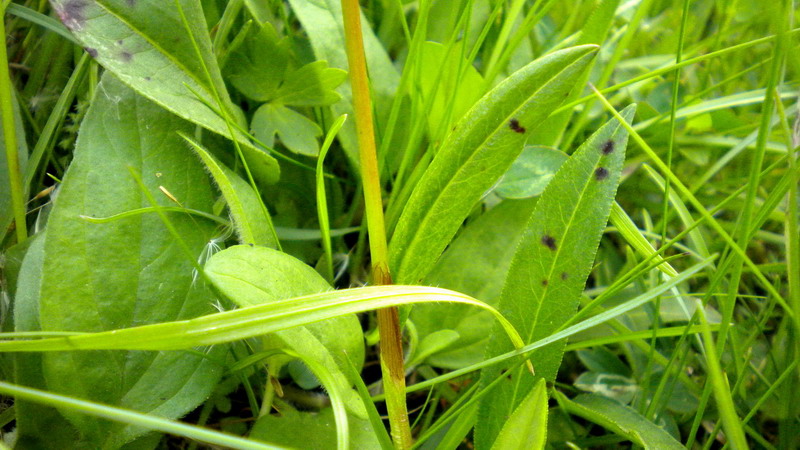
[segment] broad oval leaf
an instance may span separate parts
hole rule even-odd
[[[419,181],[403,211],[391,241],[390,250],[390,267],[397,282],[403,284],[415,284],[421,281],[441,254],[475,204],[508,168],[520,152],[529,133],[557,106],[561,103],[594,56],[597,46],[589,45],[561,50],[534,61],[513,74],[478,101],[446,138],[430,166]]]
[[[501,296],[499,310],[520,330],[527,344],[550,336],[575,313],[581,293],[591,269],[603,230],[607,222],[621,175],[628,135],[626,130],[616,119],[612,119],[591,136],[562,166],[541,196],[528,222],[526,231],[512,261]],[[506,419],[533,387],[535,378],[516,370],[511,380],[502,382],[495,388],[493,397],[481,403],[476,431],[477,448],[490,448]],[[530,355],[538,376],[553,381],[560,365],[565,343],[561,341],[537,350]],[[481,383],[485,386],[500,375],[504,367],[497,365],[482,370]],[[486,354],[490,357],[511,349],[496,339],[491,339]],[[621,113],[628,122],[632,120],[636,107],[632,105]]]
[[[80,215],[107,216],[150,205],[129,172],[131,167],[142,174],[145,188],[159,195],[159,202],[167,205],[173,202],[158,191],[162,185],[187,208],[211,212],[214,198],[200,162],[189,152],[175,130],[190,132],[195,127],[140,96],[107,72],[81,128],[74,158],[66,174],[48,223],[39,301],[39,318],[42,330],[100,331],[189,318],[212,312],[211,292],[193,280],[193,264],[215,231],[215,224],[182,214],[173,214],[168,217],[193,256],[190,260],[157,215],[142,215],[101,224],[86,223]],[[47,389],[81,398],[177,419],[206,399],[221,375],[221,368],[210,360],[224,352],[223,348],[211,349],[211,359],[187,352],[97,352],[53,353],[42,356]],[[119,447],[142,434],[143,430],[78,414],[65,414],[81,433],[84,447]]]
[[[69,448],[80,437],[77,431],[56,409],[17,397],[14,404],[15,411],[17,439],[15,443],[16,448],[45,448],[50,447]],[[46,232],[32,236],[27,242],[29,245],[20,268],[16,294],[14,298],[14,325],[17,332],[41,331],[39,323],[38,305],[44,259],[44,245]],[[42,354],[34,353],[21,353],[14,356],[14,374],[17,383],[31,388],[46,389],[46,384],[42,370]]]
[[[175,1],[153,0],[51,0],[54,9],[63,23],[100,64],[137,92],[183,118],[224,136],[231,136],[222,114],[234,120],[236,116],[212,50],[203,12],[198,0],[179,0],[180,10]],[[255,148],[242,133],[234,130],[234,136],[242,145],[242,150],[251,169],[259,180],[269,183],[277,181],[279,170],[276,160],[264,152]]]
[[[331,287],[314,269],[288,254],[264,247],[238,245],[231,247],[216,254],[206,263],[205,272],[212,284],[224,295],[241,307],[265,304],[294,297],[328,291]],[[290,349],[307,359],[311,359],[329,371],[340,393],[346,396],[344,400],[350,409],[360,417],[367,418],[363,405],[345,376],[347,364],[361,370],[365,356],[363,333],[358,319],[353,315],[334,318],[305,326],[279,331],[267,339],[267,345],[275,348]]]

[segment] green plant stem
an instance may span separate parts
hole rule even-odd
[[[26,216],[26,211],[24,197],[24,189],[19,159],[12,96],[12,86],[8,66],[7,51],[5,41],[0,47],[0,112],[2,116],[2,123],[5,143],[11,201],[15,224],[17,241],[21,243],[27,239]],[[0,36],[6,37],[5,24],[5,5],[0,20]]]
[[[359,4],[357,0],[342,0],[343,17],[350,79],[352,87],[356,126],[359,149],[361,178],[363,187],[372,265],[372,279],[375,284],[392,284],[388,263],[388,253],[380,183],[380,174],[378,166],[372,119],[372,112],[361,28]],[[386,308],[377,311],[378,323],[381,341],[380,348],[380,359],[387,405],[393,442],[396,448],[410,449],[412,441],[405,398],[405,376],[399,316],[397,308]]]
[[[738,416],[734,405],[728,380],[720,365],[716,348],[702,305],[698,303],[698,310],[701,321],[703,339],[705,346],[706,362],[708,366],[708,375],[722,422],[729,443],[733,449],[749,449],[744,433],[741,422]]]

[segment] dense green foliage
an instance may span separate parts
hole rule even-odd
[[[341,0],[13,0],[5,3],[0,99],[0,448],[194,448],[208,444],[232,448],[392,448],[398,410],[386,402],[375,310],[400,306],[409,416],[415,448],[777,448],[800,447],[800,164],[799,43],[794,25],[800,15],[793,0],[574,0],[366,0],[360,2],[380,175],[361,170],[353,99],[367,90],[351,88]],[[363,185],[379,182],[386,214],[389,269],[397,285],[371,286],[368,217]]]

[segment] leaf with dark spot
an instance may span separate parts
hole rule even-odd
[[[80,29],[85,21],[84,10],[87,5],[86,0],[68,0],[62,4],[60,8],[56,7],[56,11],[61,21],[69,30],[74,31]]]
[[[563,101],[562,93],[572,89],[575,81],[580,78],[597,50],[597,46],[577,46],[554,52],[528,64],[514,73],[479,100],[458,123],[457,132],[449,133],[403,207],[390,243],[390,267],[398,284],[414,284],[425,278],[476,204],[507,170],[522,151],[527,135],[508,131],[512,119],[527,125],[529,133]]]
[[[201,2],[192,0],[180,2],[182,13],[174,1],[92,0],[50,0],[53,9],[81,46],[98,49],[97,62],[137,92],[177,115],[218,134],[229,137],[230,131],[220,113],[214,109],[220,107],[222,112],[229,117],[236,117],[236,108],[231,101],[213,51]],[[279,174],[278,162],[271,156],[258,148],[241,132],[234,129],[233,138],[240,142],[242,151],[257,182],[263,185],[277,181]],[[146,75],[153,77],[152,83],[146,80]],[[153,10],[143,14],[148,8]]]
[[[89,47],[86,47],[85,50],[92,58],[96,58],[98,54],[97,50],[93,48]]]
[[[557,250],[557,247],[555,238],[549,235],[546,234],[542,236],[541,240],[542,244],[549,248],[549,249],[553,251]]]
[[[606,168],[602,167],[598,167],[595,171],[595,178],[597,181],[601,181],[607,178],[609,174],[608,170]]]
[[[615,145],[613,140],[608,140],[602,145],[601,150],[603,155],[607,155],[611,154],[614,150]]]
[[[519,121],[516,119],[511,119],[509,123],[509,126],[514,132],[519,133],[525,133],[526,129],[520,125]]]
[[[606,226],[622,171],[628,132],[616,119],[612,119],[586,140],[560,168],[541,195],[528,221],[526,234],[519,243],[506,278],[498,309],[519,330],[527,345],[550,336],[574,315],[592,267],[602,234]],[[533,388],[538,377],[551,381],[555,379],[564,352],[564,340],[538,348],[529,355],[536,368],[535,378],[517,371],[513,382],[502,382],[493,388],[492,396],[481,400],[475,432],[476,447],[490,448],[508,418]],[[484,387],[496,380],[508,364],[498,364],[482,370],[480,385]],[[491,338],[484,357],[490,358],[512,349],[504,340]],[[598,150],[610,139],[616,143],[617,150],[605,156]],[[632,120],[635,110],[631,106],[620,113],[627,121]],[[595,182],[601,160],[603,183]],[[560,276],[561,281],[552,282]]]

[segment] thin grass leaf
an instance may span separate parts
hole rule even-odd
[[[64,410],[85,414],[131,426],[141,427],[150,430],[155,430],[229,448],[238,449],[267,450],[274,449],[279,450],[283,448],[228,434],[175,421],[152,415],[143,414],[132,410],[109,406],[97,403],[12,384],[0,381],[0,392],[22,400],[39,403]]]
[[[109,332],[91,333],[50,339],[22,341],[0,340],[0,353],[2,352],[44,351],[48,352],[85,349],[176,350],[235,341],[317,322],[334,317],[388,307],[419,303],[446,302],[458,303],[488,310],[501,324],[515,346],[521,346],[521,339],[510,323],[491,307],[471,297],[452,291],[433,287],[392,285],[367,287],[333,291],[307,296],[287,299],[187,320],[114,330]],[[0,332],[0,339],[4,337]]]

